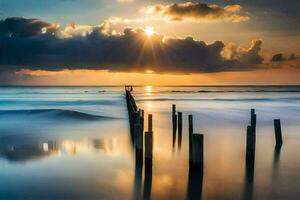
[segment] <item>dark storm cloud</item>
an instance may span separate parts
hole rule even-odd
[[[12,37],[19,36],[33,36],[43,32],[43,30],[50,32],[53,32],[55,29],[55,24],[51,24],[37,19],[28,19],[22,18],[15,17],[11,18],[8,18],[4,20],[0,21],[0,34]]]
[[[285,57],[284,56],[282,53],[277,54],[273,55],[272,59],[270,60],[274,62],[289,61],[295,60],[298,58],[293,53],[288,56],[287,58]]]
[[[0,69],[4,70],[33,69],[51,70],[74,69],[104,69],[114,71],[144,71],[150,68],[157,72],[209,72],[243,70],[251,70],[256,68],[256,64],[260,64],[263,59],[259,54],[262,41],[255,39],[249,49],[234,48],[230,48],[220,41],[216,41],[211,44],[207,44],[202,41],[196,41],[191,36],[184,39],[172,38],[166,38],[159,35],[155,35],[149,38],[142,29],[132,29],[128,28],[121,34],[113,34],[109,32],[107,24],[99,26],[93,27],[84,26],[76,29],[76,25],[69,26],[68,31],[50,23],[34,19],[14,18],[10,18],[0,21]]]

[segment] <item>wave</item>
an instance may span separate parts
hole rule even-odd
[[[85,120],[98,120],[111,119],[115,119],[112,117],[95,115],[81,112],[72,110],[56,109],[32,109],[28,110],[1,110],[0,113],[0,117],[13,117],[17,116],[22,117],[40,117],[41,120],[45,117],[50,118],[57,120]]]
[[[2,105],[7,104],[19,105],[19,104],[23,105],[24,104],[32,104],[36,106],[38,105],[57,106],[80,106],[85,105],[89,106],[96,105],[98,106],[103,105],[103,106],[110,105],[108,106],[113,105],[117,106],[122,105],[123,102],[118,99],[116,99],[110,98],[112,99],[98,100],[73,100],[75,101],[63,100],[59,101],[55,100],[33,100],[13,99],[5,99],[1,100],[0,98],[0,102]]]

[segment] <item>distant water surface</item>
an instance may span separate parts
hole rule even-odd
[[[153,113],[154,149],[154,157],[152,171],[136,166],[133,146],[130,135],[124,91],[124,87],[0,87],[0,199],[135,199],[202,199],[206,200],[241,199],[257,200],[266,199],[300,199],[300,161],[298,153],[300,149],[300,87],[160,87],[144,86],[134,88],[133,94],[139,107],[143,108],[146,114]],[[204,147],[205,161],[203,174],[189,170],[188,159],[188,122],[187,117],[191,113],[194,117],[194,132],[204,134]],[[255,108],[257,115],[256,158],[253,170],[245,167],[245,159],[246,126],[250,123],[250,108]],[[182,139],[174,138],[172,132],[171,109],[172,104],[176,104],[177,110],[183,112],[183,126]],[[273,119],[281,118],[284,144],[279,151],[274,148],[274,136]]]

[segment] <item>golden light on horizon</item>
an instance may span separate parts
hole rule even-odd
[[[151,70],[146,70],[147,75],[148,74],[151,74],[155,71]]]
[[[147,101],[146,103],[145,101],[145,107],[146,105],[145,110],[147,113],[151,113],[153,110],[153,105],[151,101]]]
[[[144,31],[145,31],[146,35],[149,37],[153,36],[154,34],[154,28],[151,26],[147,26]]]
[[[146,87],[145,85],[145,91],[149,93],[153,92],[152,91],[152,86],[151,85],[147,85]]]

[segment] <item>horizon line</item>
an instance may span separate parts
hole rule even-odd
[[[105,85],[107,84],[99,85],[12,85],[1,85],[0,83],[0,87],[123,87],[127,86],[140,87],[150,86],[159,87],[300,87],[300,84],[228,84],[208,85],[162,85],[152,84],[154,85],[148,84],[141,84],[137,85],[127,84]]]

